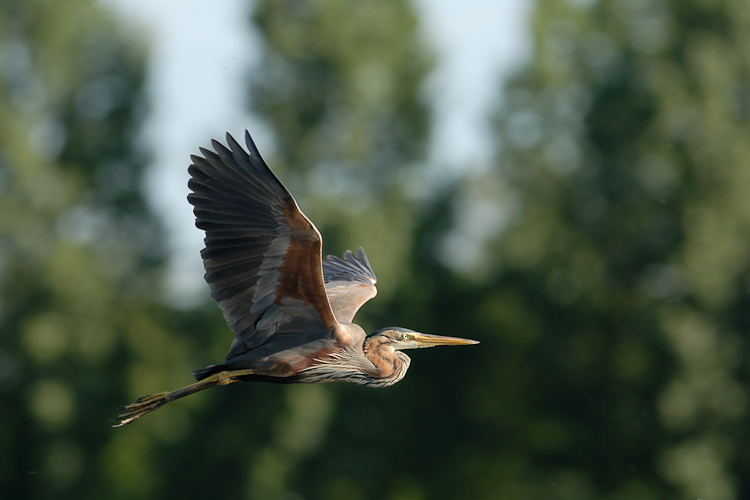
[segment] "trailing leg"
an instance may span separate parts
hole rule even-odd
[[[251,370],[237,370],[235,371],[225,371],[214,374],[204,379],[192,384],[174,391],[158,393],[145,396],[140,398],[134,403],[122,408],[127,411],[117,417],[118,423],[112,427],[119,427],[131,423],[146,414],[158,409],[167,403],[213,387],[217,385],[227,385],[237,381],[240,377],[254,374]]]

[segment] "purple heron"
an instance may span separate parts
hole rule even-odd
[[[347,250],[341,259],[332,255],[322,260],[321,235],[313,224],[300,210],[295,200],[263,161],[248,132],[245,136],[249,154],[227,133],[228,148],[217,141],[211,141],[215,151],[200,148],[202,156],[191,156],[188,202],[194,206],[197,227],[205,231],[205,247],[201,253],[209,287],[235,337],[225,361],[193,372],[197,382],[177,390],[148,395],[125,407],[115,426],[125,425],[175,400],[215,386],[236,382],[315,383],[342,381],[374,387],[390,386],[403,378],[411,362],[404,350],[437,346],[477,344],[474,340],[425,334],[398,327],[384,328],[369,335],[352,321],[361,306],[376,295],[376,278],[363,249],[359,248],[356,255]]]

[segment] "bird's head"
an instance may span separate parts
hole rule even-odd
[[[388,345],[395,350],[402,350],[424,348],[445,345],[467,345],[478,344],[478,341],[454,337],[441,336],[421,333],[401,327],[387,327],[372,333],[369,337],[372,340],[377,340],[382,344]]]

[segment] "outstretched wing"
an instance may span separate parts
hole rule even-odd
[[[245,138],[249,154],[228,133],[226,137],[230,150],[217,141],[211,141],[216,152],[201,148],[202,157],[192,156],[189,202],[194,206],[197,227],[206,231],[205,246],[201,253],[212,297],[219,304],[235,337],[228,358],[263,344],[278,331],[326,331],[333,335],[338,325],[326,295],[322,269],[321,236],[310,220],[301,212],[292,196],[265,164],[247,131]]]
[[[323,271],[326,291],[333,311],[337,320],[341,322],[350,323],[361,306],[377,294],[375,284],[377,280],[362,247],[358,248],[356,258],[349,249],[343,255],[343,260],[330,254],[323,263]]]

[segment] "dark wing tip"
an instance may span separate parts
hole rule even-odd
[[[357,252],[357,259],[363,262],[367,267],[371,269],[371,266],[368,259],[362,246],[359,246]]]
[[[260,161],[264,161],[263,160],[250,134],[248,130],[245,130],[245,142],[248,149],[252,155],[256,156]]]
[[[216,152],[217,153],[221,156],[223,154],[231,154],[231,151],[225,146],[220,142],[212,138],[211,142],[212,146]]]
[[[227,143],[233,151],[242,150],[241,146],[239,145],[232,135],[228,132],[226,132],[225,139]]]

